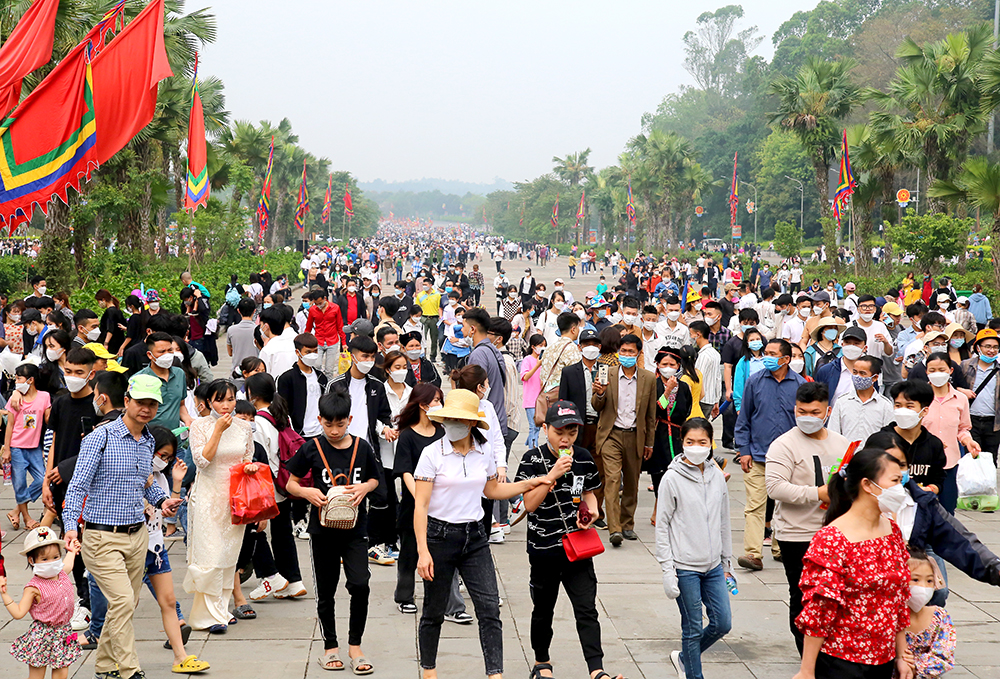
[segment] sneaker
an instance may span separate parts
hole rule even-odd
[[[604,519],[598,519],[592,523],[594,527],[600,530],[608,530],[608,525]]]
[[[522,498],[518,498],[518,499],[510,504],[510,506],[512,517],[516,516],[522,512],[524,507]],[[530,445],[529,449],[533,448]]]
[[[505,539],[505,535],[502,527],[495,527],[491,529],[491,530],[488,542],[494,544],[503,543]]]
[[[307,531],[308,527],[306,520],[301,520],[294,525],[293,530],[293,534],[296,538],[304,540],[309,540]]]
[[[259,585],[249,595],[250,600],[257,601],[264,599],[271,595],[288,588],[289,583],[284,577],[279,574],[261,580]]]
[[[772,543],[772,532],[771,528],[765,527],[763,542],[763,546],[771,547]]]
[[[293,599],[306,595],[306,589],[302,581],[298,581],[291,583],[286,582],[286,586],[275,590],[274,597],[278,599]]]
[[[445,621],[463,625],[470,625],[474,622],[474,618],[466,612],[461,612],[454,614],[447,614],[443,617]]]
[[[500,525],[502,529],[504,534],[506,535],[510,534],[511,530],[510,524],[509,523],[505,523]]]
[[[417,614],[417,608],[414,603],[401,603],[396,605],[400,613],[407,614]]]
[[[686,679],[686,675],[681,658],[680,651],[675,650],[671,652],[670,657],[671,662],[677,674],[678,679]]]
[[[80,631],[87,630],[90,625],[90,611],[82,606],[78,605],[75,607],[71,622],[72,631]]]
[[[98,672],[94,674],[94,679],[122,679],[120,672],[116,669],[109,672]]]
[[[384,545],[375,545],[369,549],[368,554],[369,563],[388,566],[395,563],[395,559],[390,556],[386,553]]]
[[[623,541],[623,536],[621,532],[616,532],[611,534],[609,538],[609,542],[615,547],[620,547]]]
[[[500,597],[498,597],[498,607],[500,607],[502,608],[504,603],[503,599]]]
[[[398,560],[399,558],[400,550],[398,546],[394,544],[387,547],[387,554],[394,559]]]

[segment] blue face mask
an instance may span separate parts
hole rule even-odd
[[[833,341],[837,338],[838,333],[837,329],[832,328],[824,330],[824,337],[829,341]]]
[[[618,357],[622,366],[626,368],[630,368],[635,366],[637,361],[637,356],[621,356],[620,353]]]
[[[272,307],[272,303],[264,303],[263,306],[264,309],[267,309]]]
[[[310,307],[310,302],[303,301],[302,306],[303,310],[308,310]]]
[[[979,358],[983,363],[991,364],[995,362],[997,358],[997,355],[979,354]]]
[[[753,351],[758,351],[762,349],[763,345],[763,341],[759,340],[753,340],[748,343],[749,348]]]
[[[766,356],[763,358],[763,362],[765,369],[771,372],[777,371],[781,366],[778,358],[771,356]]]
[[[600,309],[598,312],[598,318],[602,319],[606,317],[607,313],[604,309]]]
[[[950,346],[957,349],[962,347],[965,343],[965,339],[962,337],[958,337],[950,340]]]
[[[905,470],[902,474],[902,484],[905,485],[909,482],[910,478],[909,472]]]
[[[755,329],[757,327],[754,325],[744,325],[742,326],[741,327],[743,332],[745,333]]]

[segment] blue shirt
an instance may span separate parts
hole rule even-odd
[[[136,524],[145,520],[143,498],[154,505],[167,496],[157,483],[153,483],[146,487],[147,478],[151,475],[155,440],[146,427],[138,440],[128,431],[123,417],[93,431],[81,441],[78,460],[67,490],[63,517],[66,530],[76,530],[81,513],[85,522],[117,526]],[[86,507],[82,506],[86,497]]]
[[[742,396],[742,404],[735,427],[735,445],[741,456],[749,454],[755,462],[765,462],[768,448],[775,439],[795,427],[794,407],[797,388],[806,381],[802,376],[789,370],[779,383],[770,371],[764,370],[748,377]]]
[[[903,358],[904,356],[905,348],[916,339],[916,331],[911,325],[911,327],[901,330],[896,339],[896,350],[894,356],[897,358]]]

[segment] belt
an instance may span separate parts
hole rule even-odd
[[[971,420],[972,419],[985,420],[994,420],[996,416],[986,416],[970,415]]]
[[[85,529],[115,533],[133,534],[143,528],[145,524],[141,522],[128,525],[115,526],[88,522],[85,522]]]
[[[627,432],[634,432],[636,431],[636,427],[626,428],[622,428],[617,426],[613,426],[613,430]]]

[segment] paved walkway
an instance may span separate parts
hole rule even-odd
[[[673,676],[668,654],[679,647],[680,621],[677,606],[663,594],[650,519],[654,496],[645,490],[648,477],[644,477],[637,516],[638,540],[598,556],[599,602],[607,670],[631,678],[660,679]],[[258,620],[241,622],[222,637],[194,632],[188,650],[213,664],[206,677],[242,679],[327,676],[314,659],[323,652],[316,623],[308,542],[298,541],[299,555],[310,597],[296,601],[267,600],[256,604]],[[794,676],[798,659],[788,625],[787,586],[781,565],[765,556],[765,570],[754,574],[736,569],[740,593],[732,597],[733,631],[704,656],[707,679],[773,679]],[[951,593],[948,608],[957,625],[959,666],[948,677],[1000,678],[1000,589],[980,584],[949,567]],[[371,606],[364,650],[376,667],[375,677],[419,678],[416,648],[417,616],[400,615],[392,602],[395,568],[373,566]],[[533,660],[529,635],[531,605],[527,582],[524,523],[517,525],[505,543],[492,547],[501,590],[506,677],[526,677]],[[439,674],[442,678],[482,676],[483,668],[476,625],[464,627],[445,623],[440,646]],[[149,594],[144,591],[136,616],[140,657],[149,679],[170,677],[171,653],[163,649],[159,610]],[[562,595],[557,606],[552,654],[557,677],[587,677],[568,600]],[[29,623],[0,615],[0,677],[19,677],[27,672],[6,653],[7,644],[26,630]],[[11,592],[17,597],[29,574],[18,552],[23,535],[14,534],[4,519],[8,535],[4,548]],[[730,464],[734,555],[739,553],[742,538],[744,492],[739,467]],[[989,546],[1000,550],[1000,519],[997,515],[961,513],[961,519]],[[185,611],[190,607],[191,597],[181,590],[185,566],[183,543],[170,543],[175,585]],[[579,298],[597,283],[596,275],[567,282],[567,288]],[[87,654],[72,668],[71,677],[93,677],[93,653]],[[566,266],[532,267],[539,279],[549,283],[558,275],[565,277]],[[341,587],[338,612],[341,634],[346,637],[348,597]],[[11,488],[0,489],[0,511],[5,513],[14,506]],[[524,451],[523,436],[514,444],[513,468]],[[522,263],[506,262],[510,274],[524,270]],[[247,593],[256,585],[252,579],[243,590]]]

